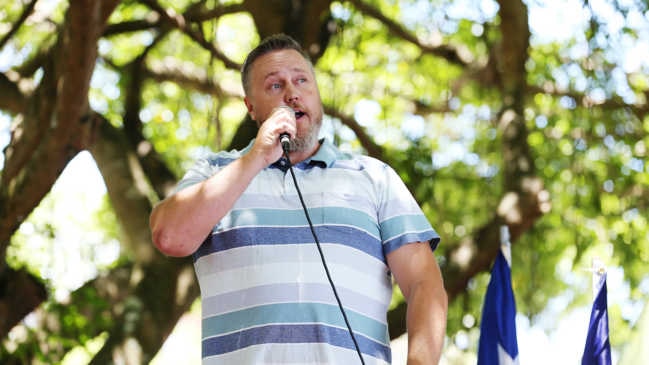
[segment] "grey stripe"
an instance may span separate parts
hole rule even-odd
[[[226,293],[202,299],[202,314],[204,318],[248,307],[252,305],[294,302],[313,302],[337,305],[331,288],[325,284],[303,283],[282,283],[262,286]],[[337,291],[344,307],[363,314],[382,323],[386,324],[386,317],[387,307],[381,303],[367,297],[338,286]]]
[[[321,261],[315,244],[300,245],[292,244],[291,245],[253,246],[242,247],[204,256],[197,260],[195,264],[196,273],[199,277],[233,269],[263,264],[282,263],[293,265],[320,263]],[[375,273],[379,275],[388,276],[388,268],[383,262],[376,259],[355,249],[346,246],[326,244],[321,245],[327,262],[343,265],[360,270],[365,273]]]

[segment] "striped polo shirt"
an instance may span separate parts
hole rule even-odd
[[[354,364],[360,361],[329,283],[291,175],[280,161],[260,171],[227,215],[219,222],[194,255],[194,264],[202,298],[202,364]],[[386,260],[386,254],[409,242],[428,241],[434,250],[439,240],[416,202],[394,170],[372,157],[344,154],[326,139],[313,157],[294,166],[295,175],[334,283],[366,364],[391,364],[391,354],[386,315],[392,296],[391,276]],[[179,189],[201,182],[247,152],[252,143],[243,150],[212,154],[196,163],[179,183]]]

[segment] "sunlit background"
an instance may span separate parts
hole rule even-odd
[[[51,284],[58,300],[64,302],[71,291],[97,276],[100,271],[112,265],[119,257],[120,244],[110,232],[118,229],[115,219],[107,210],[106,188],[90,154],[84,152],[72,160],[48,196],[20,228],[8,253],[9,257],[29,257],[29,265],[37,269]],[[517,316],[518,341],[521,364],[527,365],[579,363],[584,344],[590,310],[588,305],[573,309],[566,315],[562,315],[571,297],[567,294],[553,299],[533,326],[525,315]],[[589,21],[581,1],[571,0],[543,2],[532,0],[528,2],[530,25],[533,33],[532,44],[540,44],[574,36]],[[200,305],[194,305],[192,311],[184,316],[154,361],[155,365],[172,364],[200,364]],[[644,304],[630,300],[630,289],[624,280],[624,269],[620,267],[608,267],[609,305],[617,305],[621,308],[623,317],[633,323],[639,318]],[[625,73],[640,71],[649,63],[649,29],[642,28],[643,36],[648,42],[621,43],[616,47]],[[461,140],[440,138],[440,152],[434,156],[435,168],[441,168],[459,159],[479,167],[479,158],[470,152]],[[605,10],[612,4],[605,0],[595,0],[588,3],[599,14],[614,14],[606,23],[612,34],[629,24],[647,24],[644,14],[630,12],[624,20],[617,12]],[[590,267],[573,268],[570,261],[557,268],[567,282],[579,287],[589,282]],[[354,117],[363,125],[371,125],[375,117],[381,113],[381,105],[367,98],[358,103]],[[484,110],[467,110],[466,121],[461,116],[453,122],[454,131],[470,141],[473,134],[471,121]],[[462,349],[467,348],[474,339],[467,331],[464,337],[460,334],[447,342],[444,357],[452,357]],[[404,133],[414,136],[423,134],[424,123],[416,116],[404,122]],[[92,343],[86,348],[70,353],[64,363],[69,364],[81,363],[95,350]],[[10,116],[0,114],[0,147],[6,146],[9,141]],[[405,337],[393,342],[394,364],[405,364]],[[6,48],[0,56],[0,69],[5,70],[22,56]],[[471,7],[458,0],[457,5],[448,16],[471,17]],[[109,85],[115,83],[110,74],[99,74],[93,82],[105,85],[104,91],[110,93]],[[497,12],[492,1],[484,1],[476,17]],[[586,55],[589,51],[586,40],[582,38],[582,43],[577,42],[571,51]],[[633,161],[628,168],[643,170],[644,161]],[[467,328],[473,327],[477,319],[468,315],[464,320]],[[645,280],[639,288],[645,295],[649,294],[649,281]],[[330,133],[335,126],[327,122],[322,130],[324,134]],[[22,335],[20,325],[8,336],[16,338]],[[37,229],[45,220],[51,232]],[[47,2],[39,2],[40,11],[47,12]],[[485,165],[482,170],[484,175],[490,174],[489,166]],[[413,5],[412,17],[417,17],[418,9]],[[621,355],[613,351],[614,364]],[[598,90],[592,90],[592,97],[597,98]],[[31,325],[29,316],[24,323],[26,327]],[[102,339],[98,338],[95,345],[100,348]],[[101,108],[101,101],[90,101]],[[617,92],[624,97],[626,91],[621,89]],[[563,75],[556,75],[561,84]],[[419,6],[429,6],[423,0]],[[565,78],[564,83],[576,82]]]

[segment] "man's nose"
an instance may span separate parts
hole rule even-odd
[[[290,103],[291,103],[295,102],[299,100],[299,94],[296,89],[292,86],[288,86],[286,90],[285,97],[285,102]]]

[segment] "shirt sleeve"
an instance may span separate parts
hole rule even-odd
[[[186,172],[182,179],[179,181],[173,191],[173,195],[174,194],[186,188],[205,180],[211,176],[210,171],[210,167],[206,159],[201,159],[196,161],[194,165],[188,170]]]
[[[241,151],[237,150],[214,152],[207,153],[203,158],[199,158],[178,183],[173,191],[173,194],[188,187],[205,180],[212,176],[225,166],[242,156],[252,146],[253,140],[246,148]]]
[[[418,204],[397,173],[389,165],[384,165],[380,180],[377,187],[379,200],[378,211],[379,224],[384,254],[387,254],[406,244],[417,242],[429,242],[431,249],[435,250],[439,243],[440,237],[432,227]]]

